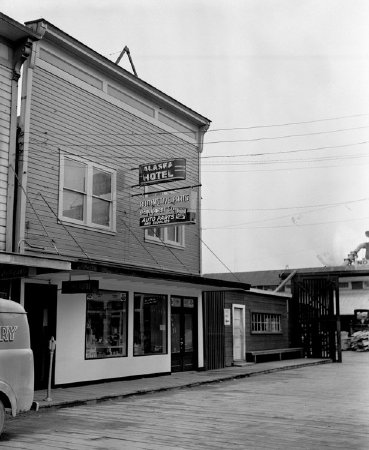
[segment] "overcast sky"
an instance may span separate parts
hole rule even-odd
[[[369,227],[369,2],[365,0],[181,0],[0,0],[0,10],[19,22],[43,18],[110,59],[115,60],[125,45],[129,47],[139,77],[212,120],[202,156],[202,177],[203,273],[271,269],[311,267],[342,264],[349,251],[366,239],[364,233]],[[130,70],[126,60],[121,65]]]

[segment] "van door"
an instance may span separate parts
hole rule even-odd
[[[48,384],[49,364],[50,357],[49,348],[49,340],[53,335],[56,339],[56,317],[57,295],[57,285],[48,285],[28,283],[25,286],[24,306],[27,313],[30,330],[31,347],[34,357],[34,368],[35,390],[40,389],[46,389]]]

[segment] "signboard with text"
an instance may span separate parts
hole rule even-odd
[[[170,159],[163,161],[155,163],[144,164],[139,166],[139,185],[142,186],[157,184],[162,183],[179,180],[186,180],[186,159],[182,158],[177,158],[175,159]]]
[[[197,192],[190,190],[179,193],[180,191],[168,193],[161,192],[146,195],[144,199],[140,201],[139,216],[139,223],[140,227],[150,227],[165,226],[175,224],[196,223],[197,199]]]

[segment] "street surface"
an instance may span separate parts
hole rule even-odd
[[[229,381],[193,388],[137,396],[118,401],[111,401],[82,406],[28,413],[14,419],[8,418],[3,435],[0,439],[0,449],[21,449],[34,450],[67,449],[79,450],[86,449],[148,449],[152,450],[183,449],[270,449],[274,450],[299,449],[332,449],[369,450],[369,353],[343,352],[343,364],[336,363],[319,365],[255,376],[250,378]]]

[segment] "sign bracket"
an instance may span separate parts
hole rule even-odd
[[[203,184],[200,184],[196,185],[192,185],[183,187],[168,189],[163,190],[151,191],[147,193],[131,194],[131,197],[141,196],[146,195],[155,194],[165,192],[181,190],[186,189],[190,189],[203,186],[201,185]],[[136,186],[131,186],[134,187],[138,187]]]

